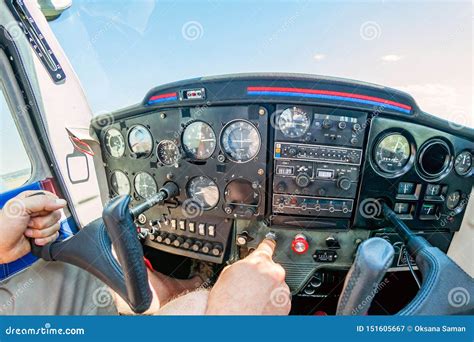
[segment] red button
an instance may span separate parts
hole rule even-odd
[[[295,252],[297,254],[302,254],[306,253],[309,247],[309,245],[306,238],[303,234],[297,234],[293,240],[291,245],[293,252]]]

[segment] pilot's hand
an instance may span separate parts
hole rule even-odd
[[[66,201],[49,192],[43,191],[25,191],[8,201],[0,212],[0,263],[6,263],[14,261],[27,254],[31,249],[30,244],[27,238],[34,238],[34,242],[40,246],[44,245],[58,238],[60,225],[59,222],[61,215],[60,209],[66,205]]]
[[[276,263],[271,259],[276,245],[274,241],[266,239],[259,245],[257,249],[244,259],[237,262],[225,269],[210,292],[209,296],[208,305],[206,313],[210,315],[286,315],[289,313],[291,306],[290,290],[285,282],[285,272],[282,266]]]

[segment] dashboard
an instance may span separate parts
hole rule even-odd
[[[144,233],[144,244],[154,249],[210,263],[220,264],[245,257],[270,230],[278,236],[278,250],[274,258],[287,270],[287,282],[294,293],[304,296],[325,295],[325,289],[340,281],[339,272],[350,268],[358,244],[372,236],[381,236],[393,244],[397,253],[392,270],[406,270],[408,266],[402,242],[381,217],[382,202],[390,205],[409,227],[446,252],[454,233],[460,228],[473,183],[474,131],[423,113],[409,95],[389,88],[353,81],[304,75],[278,74],[244,74],[193,79],[153,88],[145,97],[142,103],[113,113],[113,120],[96,117],[94,126],[101,145],[110,196],[130,195],[134,206],[153,196],[165,182],[175,182],[180,190],[179,196],[140,215],[136,222]],[[107,127],[99,124],[108,120]]]

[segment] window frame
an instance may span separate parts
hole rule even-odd
[[[31,165],[30,178],[19,187],[23,187],[52,176],[45,158],[38,138],[32,122],[29,115],[31,105],[26,103],[21,91],[9,60],[2,46],[0,49],[0,89],[3,93],[10,110],[10,114],[16,126],[16,128]],[[25,110],[13,110],[16,108],[20,108]],[[14,190],[9,188],[7,191]]]

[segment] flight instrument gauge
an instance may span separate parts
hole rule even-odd
[[[191,179],[188,183],[186,188],[187,196],[197,202],[201,206],[203,210],[208,210],[214,208],[217,204],[219,200],[219,191],[218,187],[214,181],[208,177],[204,176],[199,176]]]
[[[255,188],[251,182],[245,179],[236,179],[230,182],[229,182],[225,189],[224,194],[226,203],[235,204],[256,206],[259,202],[259,192]]]
[[[111,128],[105,133],[104,140],[105,147],[107,151],[112,157],[117,158],[122,157],[125,151],[125,142],[124,138],[119,130],[115,128]]]
[[[155,181],[153,177],[149,174],[145,172],[141,172],[137,174],[135,178],[134,183],[135,190],[139,196],[145,199],[147,199],[153,196],[157,193],[157,186]]]
[[[222,131],[220,141],[221,147],[227,156],[233,161],[239,163],[247,162],[253,159],[258,153],[260,149],[261,143],[260,135],[256,127],[250,122],[243,120],[235,120],[227,124]]]
[[[130,194],[130,182],[128,178],[125,174],[124,172],[117,170],[118,171],[114,171],[111,175],[110,180],[111,187],[114,193],[118,195],[126,195]]]
[[[460,175],[465,175],[469,174],[472,168],[472,156],[470,152],[466,151],[460,153],[455,159],[454,167],[456,172]]]
[[[278,127],[286,137],[293,138],[300,137],[304,135],[308,130],[311,123],[311,119],[308,113],[302,109],[297,107],[293,107],[285,109],[278,118]]]
[[[393,133],[388,135],[387,135],[377,143],[374,152],[374,159],[377,166],[383,171],[390,174],[399,174],[403,172],[411,156],[411,147],[407,138],[401,134],[397,133]]]
[[[141,125],[136,125],[130,130],[128,138],[129,145],[132,152],[138,157],[144,157],[148,156],[151,152],[153,147],[153,141],[151,133],[148,129]]]
[[[157,152],[156,150],[157,157],[160,162],[165,165],[173,165],[177,163],[180,158],[180,154],[178,146],[172,141],[170,140],[163,140],[158,144],[157,148]]]
[[[182,136],[182,145],[186,155],[192,159],[200,160],[204,160],[209,158],[213,154],[216,147],[216,137],[214,132],[210,125],[202,121],[195,121],[186,126]]]

